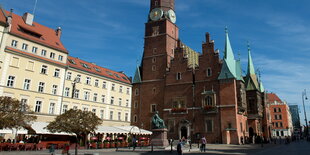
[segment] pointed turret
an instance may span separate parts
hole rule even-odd
[[[237,79],[236,72],[236,61],[234,57],[234,55],[230,42],[228,34],[228,31],[226,27],[225,30],[226,35],[225,44],[224,56],[221,72],[218,78],[219,79],[228,79],[233,78]]]
[[[259,90],[259,84],[255,71],[252,59],[251,52],[249,44],[248,45],[248,68],[246,78],[246,90]]]
[[[236,74],[237,80],[239,80],[244,82],[244,80],[242,74],[242,69],[240,59],[236,61]]]
[[[132,82],[133,84],[137,83],[141,83],[142,79],[141,81],[140,67],[137,65],[135,73],[134,78]]]

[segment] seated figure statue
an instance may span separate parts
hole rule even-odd
[[[166,128],[166,127],[163,120],[159,117],[158,112],[159,111],[156,111],[154,116],[152,117],[152,121],[153,129],[161,129]]]

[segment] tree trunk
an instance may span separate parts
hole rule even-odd
[[[76,138],[75,151],[75,155],[78,155],[78,143],[79,141],[78,134],[76,134]]]

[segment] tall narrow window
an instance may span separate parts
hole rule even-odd
[[[63,61],[63,56],[61,55],[59,55],[58,59],[59,61]]]
[[[181,80],[182,78],[182,76],[180,72],[178,72],[176,76],[176,80]]]
[[[67,72],[66,80],[67,78],[67,80],[71,80],[72,74],[71,72]]]
[[[42,65],[41,72],[41,74],[47,74],[47,66],[46,65]]]
[[[97,78],[95,81],[95,85],[94,83],[95,87],[99,87],[99,80]]]
[[[122,93],[123,91],[123,87],[121,85],[119,88],[119,92]]]
[[[36,101],[35,110],[35,112],[39,113],[40,112],[41,112],[42,101]]]
[[[105,95],[102,95],[101,100],[102,103],[105,103]]]
[[[22,46],[22,50],[25,50],[25,52],[28,48],[28,44],[23,43]]]
[[[126,94],[129,95],[130,93],[130,88],[127,88]]]
[[[51,52],[50,54],[50,58],[53,59],[55,59],[55,53]]]
[[[113,111],[110,111],[110,120],[113,120]]]
[[[85,100],[89,100],[90,94],[90,92],[86,91],[84,91],[84,98]]]
[[[24,89],[25,90],[29,90],[30,86],[31,79],[30,81],[30,79],[25,79],[24,84],[23,90]]]
[[[11,46],[13,47],[17,47],[17,45],[18,41],[14,40],[12,40]]]
[[[63,113],[67,112],[68,108],[68,105],[63,105],[62,112]]]
[[[46,56],[46,52],[47,54],[46,50],[42,49],[41,54],[41,56]]]
[[[104,119],[104,110],[100,110],[100,118],[103,119]]]
[[[96,93],[94,93],[93,97],[93,101],[96,102],[97,102],[97,98],[98,94]]]
[[[89,85],[91,84],[91,78],[90,77],[86,77],[86,84]]]
[[[21,111],[24,112],[26,111],[27,99],[21,99],[20,104],[21,102]]]
[[[111,100],[111,105],[115,104],[114,103],[114,97],[112,95]]]
[[[14,85],[15,76],[10,76],[8,77],[7,86],[9,87],[13,87]]]
[[[57,88],[58,86],[57,85],[53,85],[52,88],[52,94],[57,95]]]
[[[213,132],[213,121],[211,120],[206,120],[206,132]]]
[[[74,91],[74,98],[77,98],[78,100],[79,96],[79,91],[80,90],[76,89]]]
[[[129,105],[129,100],[127,98],[126,103],[126,107],[130,106]]]
[[[115,84],[112,84],[111,89],[113,91],[115,91]]]
[[[137,87],[135,90],[135,95],[138,96],[139,94],[139,89]]]
[[[54,76],[55,77],[59,77],[60,71],[60,69],[55,69]]]
[[[45,83],[43,82],[39,82],[38,91],[39,92],[43,92],[44,90]]]
[[[37,53],[37,49],[39,49],[37,47],[33,47],[32,49],[32,53]]]
[[[76,79],[75,79],[78,84],[81,80],[81,75],[78,74],[76,77]]]
[[[120,122],[121,118],[121,112],[118,112],[118,119]]]
[[[70,95],[70,88],[68,87],[65,88],[64,96],[69,97]]]
[[[128,113],[125,113],[125,121],[128,121]]]
[[[106,82],[104,80],[102,87],[102,88],[106,89]]]
[[[122,98],[119,98],[119,106],[123,105],[122,104]]]
[[[50,103],[49,110],[49,114],[54,114],[55,108],[55,103]]]
[[[156,112],[156,104],[152,104],[151,107],[151,112],[154,113]]]
[[[211,68],[208,68],[207,71],[207,77],[208,77],[212,76],[212,72]]]

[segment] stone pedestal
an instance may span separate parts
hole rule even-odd
[[[152,131],[153,133],[151,137],[151,142],[153,146],[161,146],[165,147],[169,145],[167,137],[167,129],[163,128],[165,129],[153,129]]]

